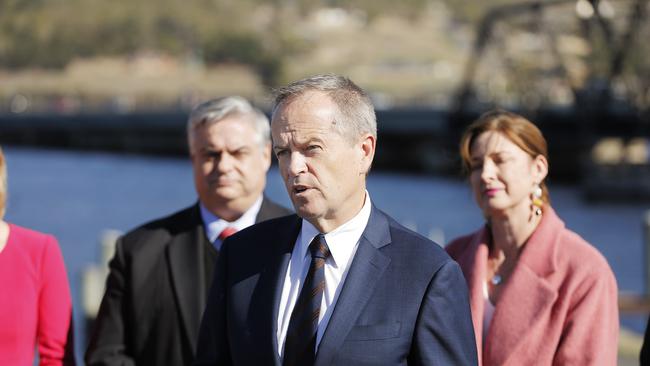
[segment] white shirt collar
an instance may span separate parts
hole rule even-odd
[[[221,242],[218,238],[219,234],[227,227],[232,227],[238,230],[238,231],[254,224],[258,213],[261,207],[263,199],[263,195],[261,195],[248,210],[238,219],[232,222],[227,221],[218,217],[211,212],[201,203],[199,203],[201,216],[205,229],[206,235],[212,244],[213,243],[219,249]]]
[[[368,223],[371,211],[371,201],[368,193],[366,190],[364,204],[360,211],[351,219],[332,231],[325,234],[325,239],[332,255],[333,264],[335,268],[347,267],[351,258],[356,250],[356,246]],[[299,244],[300,246],[298,253],[302,254],[301,258],[307,257],[308,249],[310,243],[319,232],[311,223],[303,218]]]

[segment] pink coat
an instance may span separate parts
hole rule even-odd
[[[44,234],[9,223],[10,230],[7,244],[0,253],[0,365],[33,365],[35,345],[39,355],[39,366],[49,366],[74,365],[72,337],[72,301],[64,261],[56,240],[53,236]]]
[[[467,280],[479,359],[482,365],[616,365],[619,327],[617,292],[616,280],[608,264],[602,255],[577,234],[565,228],[564,224],[550,207],[545,207],[542,221],[529,239],[510,278],[504,283],[483,348],[483,326],[484,304],[483,284],[486,274],[489,235],[485,227],[469,235],[455,239],[445,249],[459,263]]]

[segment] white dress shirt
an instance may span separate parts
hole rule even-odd
[[[217,250],[220,250],[223,241],[219,239],[219,234],[227,227],[233,227],[238,231],[255,224],[256,218],[261,207],[264,196],[260,196],[250,208],[238,219],[232,222],[227,221],[218,217],[211,212],[201,203],[199,203],[201,216],[207,237]]]
[[[328,323],[349,268],[359,243],[360,238],[367,225],[371,211],[370,196],[366,191],[364,205],[357,215],[350,220],[334,230],[324,235],[331,254],[327,259],[324,268],[324,273],[326,285],[323,295],[316,341],[317,348]],[[278,349],[281,358],[284,354],[284,346],[292,312],[307,274],[311,261],[311,256],[308,250],[309,244],[319,232],[312,224],[303,219],[300,233],[297,237],[285,277],[279,308],[277,330]]]

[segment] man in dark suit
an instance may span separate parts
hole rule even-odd
[[[146,224],[126,234],[118,240],[115,254],[111,262],[105,293],[85,357],[87,365],[188,365],[193,362],[200,321],[213,275],[214,263],[225,237],[257,222],[289,214],[288,210],[275,204],[263,196],[271,153],[269,123],[267,117],[241,97],[229,97],[206,102],[193,109],[188,122],[188,140],[196,189],[199,199],[197,203],[172,215]]]
[[[466,284],[458,265],[435,243],[403,227],[372,204],[364,185],[374,156],[376,143],[376,120],[373,106],[366,93],[346,77],[322,75],[298,81],[278,91],[271,124],[273,147],[285,185],[297,214],[268,221],[242,231],[227,240],[218,261],[199,335],[196,365],[476,365],[477,358]]]

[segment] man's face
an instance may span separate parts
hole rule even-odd
[[[369,169],[374,154],[375,138],[367,134],[351,139],[334,128],[334,123],[342,123],[337,105],[325,94],[317,91],[309,91],[278,106],[274,114],[271,128],[275,154],[278,159],[280,171],[294,208],[298,215],[312,223],[322,232],[329,232],[355,216],[363,205],[365,196],[365,176]]]
[[[210,210],[223,218],[229,210],[244,211],[248,209],[260,195],[264,189],[267,170],[270,165],[270,145],[263,147],[257,139],[258,134],[251,123],[241,119],[248,117],[232,116],[215,123],[192,131],[194,138],[190,148],[195,185],[200,201]]]

